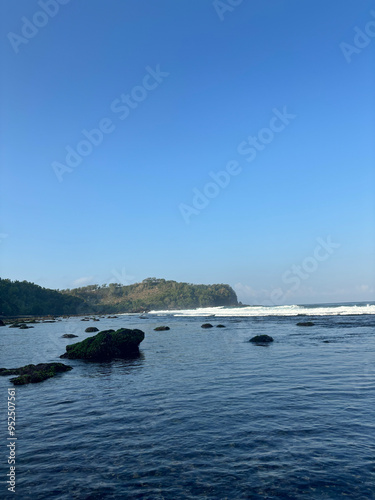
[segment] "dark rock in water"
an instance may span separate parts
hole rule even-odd
[[[47,320],[43,321],[43,323],[54,323],[57,321],[53,320]]]
[[[167,326],[160,326],[155,328],[154,327],[154,331],[166,331],[171,329]]]
[[[218,328],[225,328],[225,325],[219,324],[215,326]]]
[[[89,321],[89,318],[82,318],[81,321]]]
[[[98,318],[93,318],[93,321],[100,321],[100,319]]]
[[[250,343],[251,342],[259,344],[264,344],[273,342],[274,340],[271,336],[265,335],[258,335],[250,339]]]
[[[94,332],[98,332],[99,330],[98,328],[94,327],[89,327],[85,329],[85,332],[89,333]]]
[[[297,323],[297,326],[314,326],[315,324],[313,322],[309,321],[305,322],[301,322]]]
[[[0,327],[3,326],[5,326],[5,324],[1,319],[0,321]]]
[[[326,343],[330,343],[330,341],[329,340],[325,340],[322,342]]]
[[[118,318],[118,316],[108,316],[108,319],[113,319]]]
[[[33,328],[33,326],[27,326],[27,324],[25,323],[14,323],[10,325],[9,328],[15,328],[24,329]]]
[[[62,363],[43,363],[35,365],[31,364],[20,368],[10,369],[0,368],[0,375],[4,376],[9,375],[18,375],[18,377],[9,380],[15,385],[22,385],[30,383],[36,383],[41,382],[49,378],[54,377],[57,373],[69,371],[73,368],[70,366],[65,365]]]
[[[141,330],[135,329],[134,330],[122,328],[116,331],[112,330],[108,330],[100,332],[96,335],[74,344],[66,346],[66,352],[59,358],[80,359],[85,359],[93,361],[109,361],[115,358],[124,358],[133,356],[139,354],[139,344],[144,340],[144,334]]]
[[[201,327],[202,328],[212,328],[213,326],[213,325],[209,323],[204,323],[206,324],[202,324]]]
[[[63,337],[61,338],[74,338],[79,336],[72,334],[65,334],[61,336]]]

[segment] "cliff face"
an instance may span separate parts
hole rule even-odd
[[[124,286],[117,284],[112,284],[100,286],[95,285],[69,290],[62,292],[83,299],[92,309],[98,312],[137,312],[146,310],[175,309],[222,306],[233,306],[238,305],[237,297],[233,289],[228,285],[223,284],[205,285],[197,285],[153,278],[148,278],[140,283]]]

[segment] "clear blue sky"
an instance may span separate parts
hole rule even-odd
[[[230,283],[245,303],[294,303],[374,300],[375,220],[374,212],[375,106],[375,21],[375,1],[265,0],[214,2],[210,0],[69,0],[65,5],[31,0],[1,0],[1,55],[2,59],[0,277],[31,281],[50,288],[70,288],[80,284],[139,281],[150,276],[196,283]],[[66,163],[67,145],[76,150],[84,134],[101,125],[106,131],[100,144],[81,143],[82,161],[73,168]],[[232,161],[237,175],[225,174],[231,180],[226,187],[215,187],[209,173],[225,170]],[[194,189],[216,195],[194,206]],[[285,124],[274,114],[285,109],[287,114],[295,116]],[[327,250],[316,248],[329,237],[335,245]],[[371,32],[367,40],[356,33],[355,27]],[[52,167],[66,165],[59,179]],[[254,137],[259,150],[245,142]],[[41,14],[43,2],[49,14]]]

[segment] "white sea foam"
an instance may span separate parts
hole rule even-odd
[[[294,305],[272,306],[252,306],[236,308],[234,307],[219,307],[177,310],[152,311],[148,314],[181,316],[183,317],[190,316],[205,317],[210,316],[221,317],[236,316],[240,317],[263,316],[288,316],[305,315],[326,316],[375,314],[375,304],[366,304],[352,305],[339,304],[335,305],[326,305],[308,306]]]

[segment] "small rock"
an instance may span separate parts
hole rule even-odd
[[[206,324],[202,324],[201,327],[202,328],[206,328],[204,329],[211,328],[213,327],[213,325],[209,323],[204,323]]]
[[[99,330],[98,328],[94,327],[89,327],[85,329],[85,332],[98,332]]]
[[[166,331],[171,329],[167,326],[160,326],[155,328],[154,327],[154,331]]]
[[[297,326],[306,326],[306,327],[310,326],[314,326],[315,324],[313,322],[309,321],[305,322],[301,322],[297,323]]]
[[[216,325],[217,328],[224,328],[227,326],[220,324]]]
[[[0,321],[0,327],[3,326],[5,326],[5,324],[1,319]]]
[[[10,325],[9,328],[15,328],[24,329],[33,328],[33,326],[27,326],[26,323],[14,323]]]
[[[63,337],[61,338],[74,338],[79,336],[72,334],[65,334],[61,336]]]
[[[251,342],[258,344],[264,344],[273,342],[275,340],[270,336],[266,335],[262,334],[264,335],[258,335],[250,339],[250,343]]]

